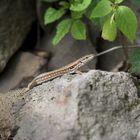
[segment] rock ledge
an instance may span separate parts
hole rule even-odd
[[[136,106],[131,110],[129,110],[129,106],[130,106],[138,99],[137,94],[137,90],[131,76],[129,74],[122,72],[118,73],[114,73],[95,70],[92,70],[88,72],[81,75],[65,75],[43,84],[32,89],[30,92],[26,93],[26,97],[24,103],[16,101],[16,106],[21,106],[22,103],[22,108],[16,107],[14,109],[14,125],[18,128],[13,140],[57,140],[99,140],[135,140],[140,130],[140,105]]]

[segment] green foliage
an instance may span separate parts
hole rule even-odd
[[[133,41],[135,39],[135,35],[137,27],[137,20],[135,16],[135,15],[131,9],[125,6],[119,6],[116,11],[115,16],[117,26],[122,33],[131,41]]]
[[[108,0],[101,0],[92,11],[91,14],[90,18],[102,17],[110,13],[112,10],[111,2]]]
[[[131,73],[136,73],[134,74],[139,73],[140,73],[140,49],[138,48],[139,49],[135,49],[135,51],[129,56],[128,63],[132,65],[131,66],[130,69],[129,69]]]
[[[78,1],[76,1],[76,0],[72,2],[70,6],[70,10],[73,11],[82,11],[86,9],[90,4],[92,0],[83,0],[82,3]]]
[[[112,17],[107,20],[106,21],[103,26],[102,33],[102,37],[107,40],[112,41],[114,41],[117,35],[117,29],[116,24],[113,17]]]
[[[73,12],[72,10],[71,15],[72,19],[78,19],[82,18],[82,17],[84,13],[83,11],[81,12]]]
[[[63,20],[59,23],[57,27],[57,31],[55,36],[53,40],[53,44],[55,45],[68,33],[70,29],[72,22],[72,20],[70,19],[67,19]]]
[[[63,9],[61,9],[57,10],[51,7],[49,8],[48,9],[45,14],[44,17],[45,24],[48,24],[53,22],[57,20],[65,14],[65,10]]]
[[[73,37],[74,38],[78,40],[85,40],[86,38],[86,28],[84,24],[81,20],[75,20],[72,25],[71,29],[71,33]]]
[[[120,4],[124,1],[122,0],[68,0],[70,1],[62,0],[55,0],[52,2],[49,0],[44,0],[42,1],[50,2],[50,6],[46,11],[44,15],[44,22],[46,25],[58,20],[57,31],[55,36],[53,40],[53,44],[55,45],[60,42],[63,37],[69,32],[71,33],[72,37],[78,40],[85,40],[86,38],[86,26],[83,21],[84,16],[85,17],[89,19],[89,20],[95,23],[99,23],[99,27],[101,27],[102,31],[102,36],[105,40],[114,41],[116,38],[117,34],[117,30],[118,30],[124,34],[124,36],[126,36],[128,40],[132,42],[135,38],[135,36],[137,28],[137,20],[135,15],[132,10],[128,7]],[[69,17],[69,19],[64,19],[65,16]],[[56,7],[54,6],[57,5]]]
[[[119,3],[118,4],[124,1],[122,0],[115,0],[115,3]]]

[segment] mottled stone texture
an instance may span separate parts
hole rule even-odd
[[[10,129],[6,129],[7,131],[13,129],[16,125],[17,130],[14,136],[14,140],[134,140],[139,137],[140,125],[140,105],[133,103],[138,103],[137,90],[132,78],[129,74],[123,72],[119,73],[114,73],[92,70],[87,73],[84,73],[80,75],[65,75],[61,77],[57,78],[52,81],[47,82],[39,86],[34,88],[30,91],[21,95],[17,92],[14,91],[10,93],[5,94],[1,97],[0,108],[0,115],[2,122],[0,121],[1,132],[3,133],[4,128],[7,124]],[[3,118],[6,114],[10,116],[7,118]],[[3,107],[7,109],[3,112]]]
[[[35,1],[33,0],[1,0],[0,3],[0,72],[3,70],[7,63],[7,62],[9,59],[21,45],[30,29],[32,24],[35,19]]]

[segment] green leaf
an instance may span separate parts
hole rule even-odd
[[[97,4],[98,3],[97,0],[94,0],[94,2],[93,0],[85,11],[84,15],[86,15],[86,17],[90,19],[90,16],[93,9]]]
[[[82,11],[86,9],[90,4],[92,0],[83,0],[82,3],[75,2],[71,3],[70,10],[75,11]]]
[[[60,0],[59,5],[63,6],[63,8],[69,8],[69,3],[65,1],[61,1]]]
[[[53,39],[53,45],[54,45],[58,44],[63,37],[69,32],[71,26],[72,20],[70,19],[66,19],[62,21],[57,25],[57,31],[55,37]]]
[[[45,13],[44,18],[45,25],[46,24],[48,24],[53,22],[57,20],[65,14],[65,10],[63,9],[56,10],[56,9],[50,7],[50,9],[49,7]]]
[[[114,41],[117,35],[117,30],[115,21],[111,18],[107,20],[106,21],[103,26],[102,32],[102,36],[105,40]]]
[[[84,23],[80,20],[77,20],[73,22],[71,29],[71,33],[73,37],[74,38],[78,40],[85,40],[86,38],[86,28]]]
[[[129,70],[131,73],[140,73],[140,49],[138,48],[139,49],[135,49],[135,50],[130,56],[129,54],[128,63],[131,64],[131,66]]]
[[[115,3],[119,4],[120,3],[124,1],[122,0],[115,0]]]
[[[82,17],[85,11],[77,12],[73,11],[72,10],[71,15],[73,19],[78,19]]]
[[[108,0],[102,0],[99,2],[98,3],[94,9],[92,10],[90,18],[93,18],[102,17],[108,14],[112,11],[112,6],[111,5],[112,3]]]
[[[135,38],[137,27],[137,20],[135,15],[131,9],[125,6],[119,6],[117,10],[116,11],[115,15],[115,19],[117,26],[122,33],[123,33],[132,43]]]

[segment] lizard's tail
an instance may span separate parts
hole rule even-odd
[[[29,90],[28,86],[27,88],[23,88],[20,93],[20,96],[23,95],[28,91],[29,91]]]

